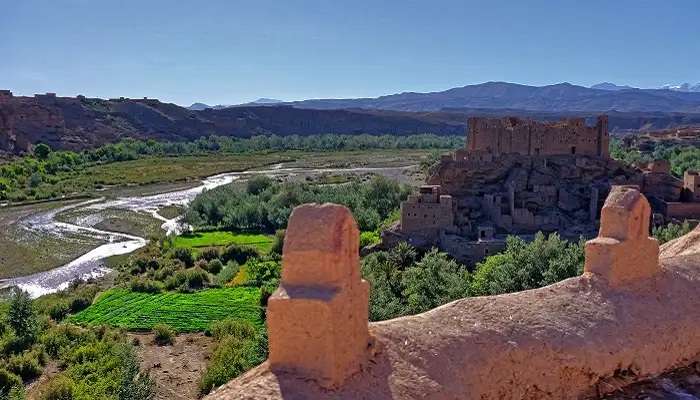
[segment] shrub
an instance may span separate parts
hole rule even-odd
[[[192,267],[194,263],[194,258],[191,249],[187,248],[175,248],[173,255],[174,258],[183,262],[186,267]]]
[[[131,290],[135,292],[150,293],[159,293],[163,291],[164,285],[160,282],[154,280],[135,277],[130,282],[130,286]]]
[[[199,289],[210,283],[209,273],[200,268],[195,267],[189,269],[177,271],[172,277],[168,278],[165,284],[166,288],[170,290],[176,289],[185,290],[194,290]]]
[[[256,329],[250,322],[228,318],[226,319],[212,322],[205,332],[206,335],[212,337],[218,341],[222,340],[225,336],[234,336],[240,339],[254,339],[257,333]]]
[[[70,312],[70,306],[67,301],[58,301],[50,306],[48,310],[48,314],[54,321],[59,322],[65,318]]]
[[[281,266],[278,261],[268,260],[264,261],[255,259],[248,262],[246,266],[247,279],[244,283],[244,285],[257,287],[268,286],[277,286],[281,275]]]
[[[0,394],[9,393],[13,387],[22,387],[22,381],[20,377],[4,368],[0,366]]]
[[[235,336],[226,336],[217,346],[212,355],[211,360],[204,374],[200,383],[200,389],[203,394],[210,392],[213,388],[217,387],[227,382],[264,361],[266,355],[261,351],[259,343],[254,340],[241,339]]]
[[[41,356],[38,349],[33,351],[26,351],[21,354],[13,355],[8,359],[7,368],[9,371],[19,376],[26,381],[38,377],[42,372],[42,368],[39,362]]]
[[[380,235],[378,232],[374,231],[368,231],[364,232],[361,232],[360,237],[360,248],[362,248],[379,243],[381,240]]]
[[[91,305],[92,303],[93,296],[82,295],[74,297],[71,301],[70,306],[71,313],[76,313],[85,309]]]
[[[275,233],[274,241],[270,251],[272,253],[281,255],[283,252],[284,241],[285,235],[285,230],[283,229],[278,229]]]
[[[36,157],[42,160],[46,160],[51,152],[52,151],[51,147],[46,144],[42,143],[39,143],[34,147],[33,152]]]
[[[213,259],[208,262],[206,268],[206,270],[210,273],[215,275],[220,273],[223,267],[223,263],[217,258],[218,259]]]
[[[273,184],[272,179],[264,175],[258,175],[248,180],[246,190],[249,194],[256,195],[261,193]]]
[[[50,380],[41,398],[43,400],[73,400],[74,382],[69,377],[64,374],[61,374]]]
[[[255,247],[233,244],[229,246],[222,252],[221,257],[222,262],[226,263],[230,261],[235,261],[237,264],[242,265],[246,263],[249,259],[261,256]]]
[[[40,341],[49,357],[56,358],[61,354],[62,350],[72,344],[86,341],[90,336],[90,332],[72,324],[63,323],[49,329],[41,337]]]
[[[662,244],[675,239],[688,233],[693,229],[688,221],[684,221],[682,224],[678,224],[670,223],[664,226],[660,226],[652,228],[652,236],[658,240],[660,244]]]
[[[239,265],[231,260],[222,268],[220,272],[216,275],[214,280],[216,285],[223,286],[230,282],[236,275],[239,271]]]
[[[121,357],[122,362],[121,371],[121,377],[117,391],[117,400],[150,400],[155,398],[155,386],[148,372],[141,372],[138,361],[133,347],[127,346],[120,346],[117,352]]]
[[[165,265],[167,266],[163,266],[157,270],[154,274],[154,278],[159,281],[164,281],[175,274],[175,273],[177,269],[175,266],[171,265]]]
[[[21,386],[16,386],[12,387],[6,397],[7,400],[26,400],[26,394],[23,386],[19,385]]]
[[[198,258],[201,260],[211,261],[212,260],[217,259],[220,257],[219,250],[216,248],[207,248],[203,250],[200,253]]]
[[[166,345],[172,345],[174,342],[175,333],[172,328],[167,325],[163,324],[156,324],[153,328],[154,335],[154,339],[155,343],[161,346]]]

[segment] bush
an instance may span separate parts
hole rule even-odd
[[[187,291],[200,289],[210,283],[210,278],[208,273],[202,269],[197,267],[178,271],[165,282],[165,287],[170,290],[178,289]]]
[[[22,381],[20,377],[4,368],[0,366],[0,394],[5,394],[10,392],[13,387],[22,387]]]
[[[216,285],[223,286],[230,282],[238,273],[240,268],[238,264],[232,261],[230,261],[222,268],[220,272],[216,275],[214,280]]]
[[[84,295],[75,297],[71,300],[70,307],[71,313],[76,313],[85,309],[91,305],[93,297],[91,296]]]
[[[19,385],[21,386],[16,386],[12,387],[6,397],[7,400],[26,400],[26,394],[23,386]]]
[[[154,339],[155,343],[162,346],[165,345],[172,345],[174,342],[175,333],[172,328],[167,325],[163,324],[156,324],[153,328],[154,335]]]
[[[242,245],[232,244],[223,251],[221,255],[221,261],[225,263],[233,261],[240,265],[245,264],[248,260],[253,258],[261,256],[255,247]]]
[[[215,275],[220,273],[223,267],[223,263],[218,259],[211,259],[206,266],[206,270],[210,273]]]
[[[42,395],[42,400],[73,400],[74,382],[69,377],[64,374],[62,374],[55,377],[50,381]]]
[[[284,242],[285,234],[285,230],[283,229],[278,229],[277,231],[276,229],[274,241],[270,251],[271,253],[276,254],[282,255],[283,251]]]
[[[261,193],[272,185],[273,183],[272,179],[264,175],[258,175],[248,180],[246,190],[249,194],[256,195]]]
[[[63,350],[72,344],[86,341],[91,337],[90,332],[72,324],[63,323],[49,329],[41,337],[40,342],[49,356],[57,359]]]
[[[117,390],[117,400],[150,400],[155,398],[155,386],[148,372],[144,372],[140,371],[138,360],[133,347],[127,346],[120,346],[119,352],[122,360],[120,385]]]
[[[67,301],[58,301],[50,306],[48,310],[48,314],[54,321],[59,322],[65,318],[70,312],[70,306]]]
[[[165,265],[167,266],[163,266],[156,271],[155,270],[154,277],[155,279],[162,282],[164,281],[168,278],[174,275],[177,270],[176,266],[170,265]]]
[[[375,231],[367,231],[365,232],[361,232],[360,237],[360,248],[362,248],[379,243],[380,241],[381,243],[381,238],[379,233]]]
[[[281,277],[281,266],[278,261],[270,260],[263,261],[261,260],[255,259],[249,261],[246,265],[247,280],[243,284],[247,286],[261,287],[266,286],[277,286]]]
[[[187,248],[175,248],[173,255],[174,258],[183,262],[186,267],[192,267],[194,264],[194,258],[191,249]]]
[[[142,278],[134,277],[130,282],[130,286],[131,290],[135,292],[150,293],[159,293],[163,291],[164,285],[160,282],[154,280]]]
[[[7,368],[9,371],[21,377],[25,381],[35,378],[41,375],[42,371],[42,368],[39,362],[41,356],[37,350],[33,351],[26,351],[21,354],[13,355],[8,359]]]
[[[234,335],[229,335],[223,337],[212,354],[210,362],[204,374],[200,383],[200,390],[202,394],[208,393],[214,388],[226,383],[237,376],[263,362],[267,356],[266,351],[266,347],[261,339],[246,339],[238,337]]]
[[[662,244],[680,237],[688,233],[693,229],[688,221],[684,221],[682,224],[678,224],[670,223],[664,226],[653,227],[652,232],[652,236],[658,240],[660,244]]]
[[[212,322],[208,329],[205,332],[206,335],[212,337],[218,341],[222,340],[225,336],[234,336],[240,339],[254,339],[257,334],[257,329],[249,322],[228,318],[226,319]]]
[[[218,259],[220,256],[219,250],[216,248],[207,248],[200,252],[198,259],[202,260],[211,261],[211,260]]]

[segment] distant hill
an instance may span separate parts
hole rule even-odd
[[[604,82],[602,83],[596,84],[591,86],[590,88],[592,89],[609,90],[614,91],[632,89],[636,89],[632,87],[627,85],[617,85],[613,83],[608,82]]]
[[[640,111],[605,110],[598,105],[615,95],[617,109],[636,100],[641,105],[650,96],[655,96],[657,108],[673,109],[681,99],[689,110],[700,93],[682,93],[669,90],[650,90],[630,89],[615,91],[585,88],[568,84],[553,85],[540,88],[502,83],[491,83],[433,93],[405,93],[372,99],[312,100],[290,103],[267,103],[236,106],[209,106],[199,103],[184,107],[151,99],[118,99],[108,100],[81,97],[77,98],[45,96],[23,97],[0,97],[0,152],[21,153],[40,141],[58,149],[80,150],[128,138],[183,141],[211,135],[245,137],[268,134],[284,135],[337,134],[381,134],[404,135],[424,133],[443,135],[464,135],[468,116],[513,116],[550,120],[576,116],[591,119],[602,113],[608,114],[610,130],[616,132],[643,130],[658,130],[700,124],[700,112]],[[583,110],[568,110],[572,104],[584,104]],[[462,104],[477,104],[481,106],[462,106]],[[642,100],[636,96],[643,93]]]
[[[604,112],[614,110],[624,112],[700,112],[700,93],[658,89],[605,90],[590,88],[564,83],[539,87],[502,82],[488,82],[483,84],[471,85],[438,92],[421,93],[411,92],[382,96],[375,98],[341,99],[317,99],[283,103],[301,108],[326,109],[345,109],[352,108],[394,110],[399,111],[437,111],[448,108],[516,109],[534,111],[579,112]]]
[[[152,99],[135,99],[111,100],[45,96],[27,97],[0,98],[0,152],[21,153],[30,148],[32,144],[43,142],[55,149],[80,150],[118,141],[124,138],[151,139],[177,141],[192,140],[209,135],[244,137],[268,134],[287,135],[334,134],[382,134],[405,135],[420,133],[432,133],[440,135],[463,135],[466,119],[462,115],[451,120],[414,113],[390,112],[370,113],[358,110],[314,110],[272,105],[231,107],[217,109],[205,107],[199,111]]]
[[[689,83],[684,83],[680,84],[668,84],[663,86],[662,89],[670,90],[674,91],[683,92],[700,92],[700,83],[695,84],[693,85]]]
[[[190,110],[199,111],[204,110],[208,108],[212,108],[212,107],[206,104],[202,103],[194,103],[188,107],[186,107]]]

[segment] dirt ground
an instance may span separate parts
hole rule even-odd
[[[156,400],[191,400],[199,398],[199,381],[206,367],[213,343],[212,339],[200,333],[194,334],[182,334],[177,336],[174,344],[170,346],[159,346],[153,343],[153,333],[135,334],[130,333],[129,338],[138,338],[137,352],[142,361],[142,368],[150,370],[152,379],[156,382]]]

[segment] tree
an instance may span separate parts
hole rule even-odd
[[[38,143],[34,148],[34,155],[38,158],[42,160],[47,160],[48,156],[52,151],[52,149],[47,145],[43,143]]]
[[[33,338],[36,331],[37,325],[37,320],[32,301],[28,293],[18,289],[14,291],[14,292],[11,298],[7,317],[8,323],[18,337],[23,338]]]
[[[583,239],[573,243],[563,240],[556,234],[551,234],[546,238],[540,231],[535,237],[534,241],[527,243],[523,239],[513,236],[508,237],[505,250],[501,253],[489,257],[477,265],[470,288],[470,295],[475,296],[508,293],[542,287],[582,273],[584,261],[584,243]]]

